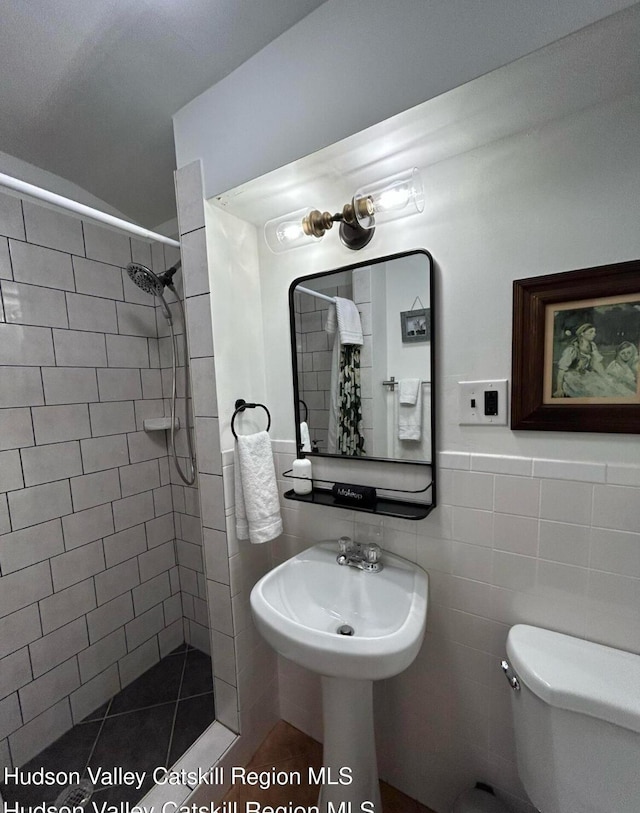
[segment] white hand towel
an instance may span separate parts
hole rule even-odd
[[[422,382],[419,382],[415,403],[402,403],[399,396],[398,403],[398,439],[408,441],[420,441],[422,433]]]
[[[417,400],[420,389],[422,383],[420,379],[401,379],[399,382],[399,404],[415,404]]]
[[[234,473],[236,526],[238,539],[248,539],[255,544],[266,542],[282,534],[283,530],[276,477],[270,438],[266,430],[250,435],[239,435],[235,446]]]
[[[308,425],[304,420],[300,425],[301,451],[304,452],[311,452],[311,443],[309,430]]]
[[[335,296],[337,321],[341,344],[358,345],[363,345],[363,334],[360,315],[354,302],[351,300]]]
[[[329,306],[325,323],[324,329],[327,333],[331,335],[335,333],[337,326],[336,305],[332,303]]]

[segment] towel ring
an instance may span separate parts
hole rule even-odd
[[[236,416],[248,408],[252,408],[261,407],[266,413],[268,421],[266,431],[268,432],[271,425],[271,417],[269,411],[266,406],[260,403],[249,403],[242,399],[237,399],[235,403],[235,409],[231,421],[231,428],[233,436],[237,439],[238,436],[235,431],[234,424]]]
[[[306,422],[308,418],[308,409],[307,405],[304,400],[300,399],[298,399],[300,404],[303,406],[305,411],[304,416],[304,421]]]

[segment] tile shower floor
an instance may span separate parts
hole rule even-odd
[[[95,771],[99,768],[112,773],[114,768],[145,773],[145,781],[141,788],[119,784],[96,789],[92,798],[98,805],[128,803],[136,804],[154,785],[151,774],[156,767],[172,765],[214,720],[213,689],[210,658],[194,648],[183,645],[170,654],[26,764],[20,767],[22,772],[43,768],[47,771],[62,772],[78,771],[82,775],[88,767]],[[24,806],[54,802],[64,786],[9,785],[0,786],[4,800]]]

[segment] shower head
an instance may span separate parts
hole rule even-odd
[[[129,263],[126,268],[129,277],[134,283],[138,287],[145,292],[159,298],[165,318],[170,322],[172,321],[171,314],[163,295],[165,286],[170,288],[175,295],[175,290],[172,284],[172,278],[177,271],[181,264],[179,260],[174,266],[168,269],[158,277],[150,268],[138,263]]]
[[[129,277],[140,289],[149,294],[156,296],[162,296],[165,284],[152,270],[143,265],[136,263],[129,263],[126,268]]]

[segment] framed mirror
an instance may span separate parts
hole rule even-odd
[[[297,278],[291,285],[289,293],[294,399],[298,456],[325,456],[431,465],[434,455],[434,307],[432,259],[428,251],[418,250],[351,265],[328,272]]]

